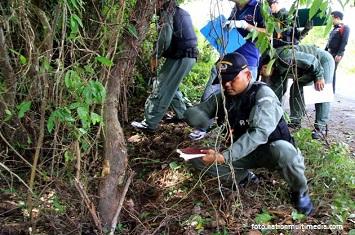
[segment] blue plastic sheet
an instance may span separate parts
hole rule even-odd
[[[243,45],[245,43],[245,39],[241,35],[236,28],[230,29],[224,28],[222,27],[227,18],[222,15],[211,21],[199,31],[202,33],[202,34],[211,45],[222,55],[233,52]]]

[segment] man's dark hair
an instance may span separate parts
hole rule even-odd
[[[339,11],[335,11],[331,12],[331,15],[340,19],[341,20],[343,20],[343,13]]]
[[[278,3],[278,0],[267,0],[267,1],[270,6],[274,3]]]
[[[260,62],[259,63],[261,69],[261,66],[268,64],[270,62],[271,58],[268,54],[263,54],[260,59]]]

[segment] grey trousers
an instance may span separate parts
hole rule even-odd
[[[291,110],[290,118],[293,123],[301,123],[301,120],[305,113],[304,101],[303,96],[303,86],[308,85],[313,83],[314,79],[313,77],[306,75],[299,78],[297,82],[294,82],[290,89],[290,112]],[[318,58],[321,64],[324,71],[324,79],[326,84],[333,84],[333,79],[335,64],[333,57],[327,52],[323,50],[317,49],[322,51],[321,53],[322,57]],[[324,103],[319,103],[315,104],[316,113],[315,118],[315,122],[314,126],[318,129],[324,129],[329,120],[330,109],[330,105],[329,101]]]
[[[287,182],[291,192],[303,193],[308,190],[306,178],[304,174],[305,169],[303,156],[299,150],[294,147],[291,143],[283,140],[279,140],[258,147],[258,148],[248,155],[240,159],[233,161],[231,165],[225,164],[206,166],[198,159],[191,160],[192,165],[199,170],[205,171],[212,176],[219,177],[222,183],[229,185],[233,184],[233,178],[233,173],[237,184],[248,175],[248,169],[265,168],[272,170],[277,170]]]
[[[185,76],[190,72],[193,66],[196,62],[196,58],[187,58],[175,59],[167,58],[161,69],[158,77],[153,83],[153,88],[152,92],[145,102],[145,120],[148,125],[151,129],[156,129],[159,123],[163,117],[170,105],[176,114],[177,118],[182,119],[183,115],[186,110],[186,106],[183,98],[181,93],[178,89],[179,85],[182,81]]]

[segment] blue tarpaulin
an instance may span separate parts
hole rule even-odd
[[[206,25],[200,31],[211,45],[222,55],[233,52],[243,45],[245,42],[245,40],[235,28],[231,29],[227,29],[222,27],[227,18],[222,15],[211,21]]]

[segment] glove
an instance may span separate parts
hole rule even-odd
[[[246,29],[248,25],[248,23],[244,20],[229,20],[225,22],[223,28],[227,27],[228,28],[230,29],[235,28],[239,28]]]

